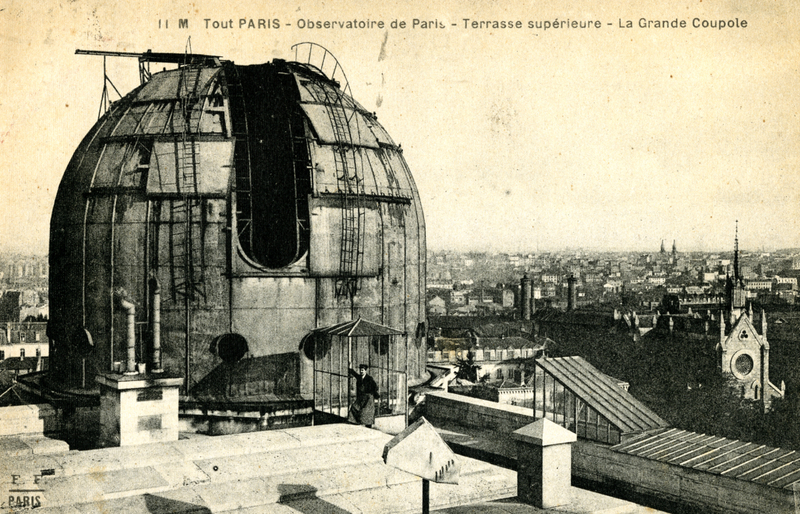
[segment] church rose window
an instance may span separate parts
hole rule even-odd
[[[752,357],[746,354],[742,354],[736,359],[735,363],[735,367],[738,372],[742,375],[747,375],[753,370],[754,364]]]

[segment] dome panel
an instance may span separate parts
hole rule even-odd
[[[339,143],[378,148],[378,142],[373,134],[368,128],[362,114],[348,109],[342,109],[337,106],[313,104],[301,104],[302,109],[311,122],[314,130],[321,142],[328,144],[335,144]],[[337,122],[342,124],[338,129],[333,126]]]
[[[130,106],[125,112],[117,126],[114,130],[113,135],[118,136],[133,134],[137,132],[141,132],[140,126],[144,117],[146,112],[151,108],[151,104],[136,104]]]
[[[301,76],[298,78],[299,90],[300,95],[304,102],[308,102],[334,105],[339,104],[346,109],[353,110],[364,110],[361,106],[350,97],[333,85],[333,83],[326,78],[320,75],[308,75],[308,70],[304,69],[300,71]]]
[[[410,197],[416,189],[410,179],[409,171],[405,162],[400,153],[396,151],[387,149],[384,153],[384,155],[387,159],[389,164],[386,168],[391,169],[402,195],[407,195]]]
[[[327,198],[315,203],[312,208],[312,229],[310,247],[310,270],[312,274],[329,276],[339,274],[340,268],[339,260],[342,244],[342,208],[339,199]],[[379,232],[379,213],[376,205],[363,206],[363,250],[360,274],[364,276],[375,276],[379,273],[380,261],[380,256],[377,251]]]
[[[392,139],[386,131],[377,121],[372,119],[368,119],[368,126],[377,140],[381,145],[389,146],[393,147],[396,146]]]
[[[223,195],[228,191],[234,146],[231,141],[205,141],[186,145],[178,141],[155,141],[147,181],[147,194],[174,194],[181,193]],[[186,168],[195,166],[191,174],[185,172]]]
[[[121,142],[111,142],[104,146],[101,157],[92,180],[92,188],[110,187],[114,187],[119,183],[122,168],[131,166],[130,157],[127,150],[130,144]]]
[[[149,102],[163,100],[173,100],[179,98],[181,94],[180,88],[183,86],[181,80],[182,74],[180,69],[178,70],[170,70],[154,73],[149,80],[136,95],[137,101],[144,102]],[[198,96],[206,93],[209,87],[209,83],[221,69],[217,67],[192,67],[187,68],[187,70],[199,70],[199,75],[195,75],[191,76],[187,83],[189,91]]]
[[[379,194],[390,196],[395,196],[402,195],[407,198],[411,198],[406,193],[404,196],[395,172],[390,161],[387,157],[384,148],[368,154],[376,183],[379,188]]]
[[[148,82],[144,84],[141,90],[137,95],[137,99],[143,102],[147,102],[161,100],[171,100],[177,98],[178,94],[176,76],[179,72],[173,71],[166,71],[153,74]]]
[[[169,132],[167,124],[171,117],[174,106],[174,103],[170,101],[161,101],[159,102],[153,102],[143,117],[142,121],[139,126],[139,133],[155,135]]]
[[[117,187],[126,188],[143,189],[152,146],[149,141],[130,142],[110,142],[106,144],[92,184],[92,190]]]

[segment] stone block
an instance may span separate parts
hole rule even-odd
[[[163,478],[167,481],[172,489],[185,486],[204,483],[209,481],[209,476],[192,462],[188,462],[181,460],[175,460],[177,461],[154,464],[152,466],[159,474]]]
[[[270,514],[297,514],[299,511],[286,504],[272,504],[268,506],[268,510],[263,506],[259,506],[241,509],[237,511],[237,514],[264,514],[266,511]],[[307,511],[310,512],[327,512],[324,510],[322,511]],[[352,510],[346,512],[358,512],[353,510]],[[326,511],[330,513],[330,510]]]
[[[276,502],[274,496],[267,488],[263,480],[258,478],[243,479],[216,483],[208,483],[195,486],[194,489],[213,512],[230,511],[236,511],[240,509],[263,505]]]
[[[70,505],[76,506],[80,504],[104,500],[104,495],[102,487],[98,480],[102,480],[105,473],[99,470],[87,476],[43,477],[39,484],[44,491],[43,506],[56,507]]]
[[[28,454],[17,457],[13,457],[0,455],[0,490],[7,490],[12,481],[12,475],[17,475],[31,477],[36,474],[41,474],[41,470],[52,470],[56,476],[62,476],[63,472],[60,463],[50,455],[44,455]]]
[[[169,483],[151,467],[146,467],[142,468],[124,469],[104,474],[103,480],[99,482],[102,487],[105,498],[114,498],[167,490],[169,487]]]
[[[421,513],[421,494],[422,490],[421,479],[406,474],[407,480],[403,482],[389,485],[378,490],[372,489],[364,489],[337,494],[321,495],[315,498],[301,498],[287,501],[286,504],[295,508],[295,512],[339,513],[341,509],[347,512],[379,512],[383,514],[404,513]]]
[[[106,449],[99,449],[81,452],[72,452],[59,456],[58,460],[63,471],[63,476],[85,475],[96,473],[103,473],[124,468],[124,464],[117,458],[113,452]]]
[[[183,455],[173,447],[167,444],[158,443],[144,447],[139,447],[133,446],[116,448],[112,451],[108,449],[103,450],[114,455],[119,461],[125,463],[126,467],[134,468],[181,462],[183,461]]]
[[[342,424],[332,424],[313,427],[303,427],[292,429],[291,435],[299,440],[304,445],[340,444],[349,441],[355,441],[373,439],[384,439],[384,443],[391,437],[377,431],[362,426],[358,426]]]
[[[32,452],[31,448],[18,437],[2,437],[0,440],[0,455],[4,458],[18,457],[21,456],[31,454]]]
[[[182,455],[184,459],[197,461],[220,457],[239,455],[243,454],[244,450],[234,441],[229,441],[227,436],[222,437],[212,437],[182,440],[169,443],[169,446],[176,450]]]
[[[54,408],[47,404],[37,404],[35,405],[12,406],[0,408],[0,436],[27,434],[39,434],[56,430],[58,423],[57,414]]]
[[[82,514],[80,510],[75,506],[70,505],[54,507],[49,507],[43,503],[42,506],[36,509],[36,514]]]
[[[47,454],[64,453],[69,451],[69,445],[64,441],[49,438],[42,435],[36,435],[34,436],[24,436],[19,439],[24,443],[29,446],[32,454]]]
[[[297,439],[280,430],[270,430],[266,431],[262,431],[231,435],[230,438],[231,442],[237,444],[243,449],[243,453],[256,453],[263,452],[265,448],[275,449],[276,450],[286,448],[296,447],[300,444]]]
[[[81,514],[137,513],[158,514],[208,513],[210,511],[201,498],[190,490],[180,490],[176,491],[167,491],[159,492],[86,503],[76,506]]]

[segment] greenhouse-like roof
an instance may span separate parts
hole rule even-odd
[[[620,429],[622,434],[642,432],[668,426],[669,424],[618,385],[618,381],[598,370],[581,357],[572,357],[538,359],[536,363],[565,387]]]
[[[778,488],[791,489],[800,482],[800,454],[795,451],[777,448],[710,435],[696,433],[675,429],[666,429],[655,433],[640,436],[612,447],[614,451],[692,469]]]

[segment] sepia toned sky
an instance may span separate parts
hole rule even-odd
[[[424,2],[395,1],[263,2],[263,7],[236,0],[209,2],[46,0],[34,6],[19,0],[0,0],[0,250],[47,252],[50,213],[58,184],[70,157],[97,118],[103,82],[103,58],[75,55],[75,50],[184,52],[189,36],[194,53],[216,54],[242,65],[292,57],[291,44],[309,40],[329,48],[343,65],[356,100],[373,112],[403,150],[422,197],[430,249],[528,251],[565,249],[657,251],[663,239],[683,250],[730,250],[737,218],[742,250],[800,247],[800,5],[793,0],[669,1],[598,1],[581,8],[566,2]],[[123,94],[139,84],[136,59],[108,58],[108,75]],[[310,22],[384,21],[384,29],[302,28]],[[520,21],[523,28],[465,28],[464,21]],[[239,28],[239,19],[279,20],[280,28]],[[685,28],[639,28],[640,19],[685,22]],[[713,21],[738,19],[739,27],[693,28],[694,19]],[[572,22],[601,21],[601,28],[571,28]],[[428,21],[433,28],[411,27],[414,19]],[[212,28],[216,22],[233,22],[233,28]],[[406,21],[406,28],[391,28],[392,20]],[[178,28],[178,19],[189,19],[189,28]],[[553,29],[555,21],[570,23]]]

